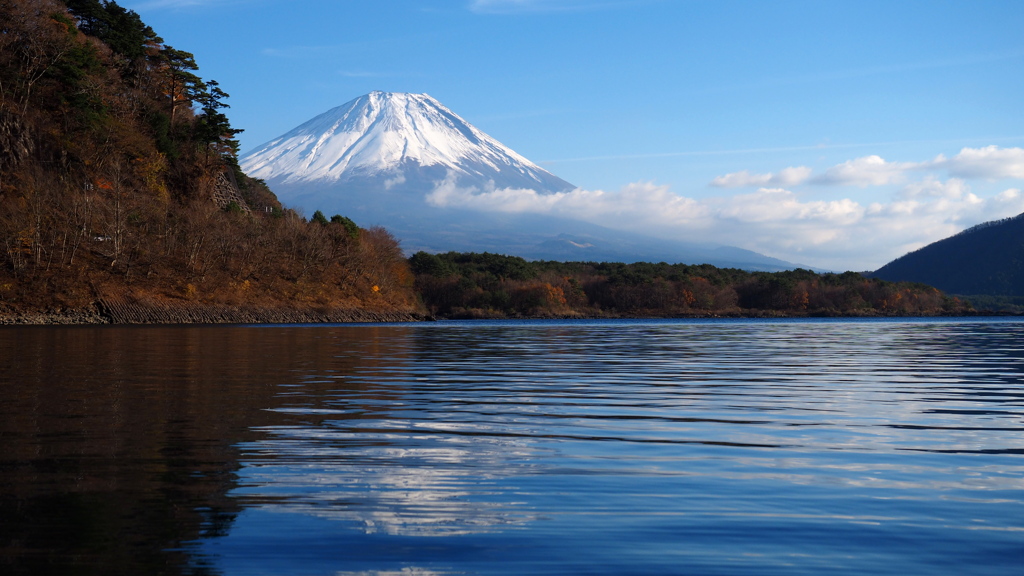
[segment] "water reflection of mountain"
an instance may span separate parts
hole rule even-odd
[[[278,401],[273,411],[286,417],[285,424],[263,428],[261,439],[241,445],[243,466],[239,489],[234,493],[243,503],[275,512],[297,513],[345,522],[363,532],[409,536],[447,536],[485,532],[529,520],[529,513],[509,500],[514,498],[490,480],[512,476],[530,466],[533,450],[528,440],[509,436],[500,423],[460,417],[450,412],[436,413],[436,383],[445,376],[435,373],[433,364],[423,361],[417,329],[391,329],[384,338],[367,338],[368,334],[337,329],[333,342],[335,348],[318,356],[319,363],[304,365],[303,385]]]
[[[0,387],[4,400],[0,408],[0,572],[7,574],[172,574],[204,564],[183,543],[227,533],[241,504],[230,495],[239,468],[237,443],[256,440],[260,427],[278,424],[279,415],[264,409],[280,404],[279,393],[301,385],[306,372],[296,367],[328,364],[338,370],[360,369],[351,359],[335,358],[339,348],[328,339],[309,338],[311,329],[304,329],[299,346],[299,329],[160,327],[80,327],[72,328],[7,328],[0,331]]]

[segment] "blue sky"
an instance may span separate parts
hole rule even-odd
[[[1024,213],[1024,1],[952,1],[526,0],[334,0],[124,0],[172,46],[195,53],[202,77],[217,80],[231,96],[229,113],[246,151],[337,105],[374,90],[429,93],[471,123],[581,189],[559,201],[533,207],[525,197],[512,208],[482,194],[467,200],[481,209],[530,210],[575,215],[606,225],[665,236],[729,243],[808,265],[836,269],[874,269],[899,255],[980,222]]]

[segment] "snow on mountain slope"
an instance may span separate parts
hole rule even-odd
[[[440,177],[454,174],[462,185],[486,186],[491,181],[497,187],[531,188],[545,193],[573,189],[572,185],[551,174],[471,125],[427,94],[390,93],[377,91],[355,99],[320,115],[243,156],[240,165],[249,175],[276,183],[303,185],[315,183],[339,183],[355,179],[362,181],[377,180],[382,187],[389,188],[398,182],[408,189],[429,190]]]

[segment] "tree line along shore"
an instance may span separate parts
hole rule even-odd
[[[396,259],[391,270],[407,280],[369,287],[372,293],[390,292],[402,294],[402,304],[367,306],[365,302],[326,300],[311,304],[300,299],[261,302],[240,298],[237,291],[207,294],[205,298],[173,297],[151,285],[126,285],[80,307],[47,306],[5,311],[0,317],[0,324],[77,324],[88,323],[153,324],[402,322],[437,319],[630,318],[755,318],[965,316],[978,314],[969,303],[922,284],[888,282],[854,273],[822,274],[802,269],[770,273],[718,268],[710,265],[528,261],[518,257],[484,253],[456,253],[432,254],[420,251],[407,260]],[[337,262],[320,267],[345,276]],[[326,279],[321,271],[318,282],[333,282]]]
[[[638,263],[527,261],[521,258],[490,254],[455,253],[435,254],[420,252],[410,258],[417,293],[430,315],[448,318],[488,318],[759,317],[815,317],[956,316],[976,313],[969,303],[922,284],[883,281],[852,272],[839,274],[821,273],[801,269],[779,272],[756,272],[703,265]]]

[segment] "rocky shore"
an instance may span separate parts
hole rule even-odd
[[[82,308],[35,311],[0,312],[0,325],[64,325],[87,324],[289,324],[312,323],[387,322],[407,322],[427,320],[426,316],[411,310],[390,310],[386,311],[355,308],[331,308],[325,309],[290,307],[255,307],[175,302],[167,303],[145,302],[133,302],[120,299],[104,299]]]
[[[104,298],[82,308],[57,308],[41,311],[0,311],[0,325],[171,324],[293,324],[413,322],[441,319],[474,319],[478,320],[521,319],[563,320],[579,319],[731,318],[735,319],[804,318],[813,317],[858,318],[906,317],[915,315],[880,314],[876,311],[863,311],[859,314],[851,312],[826,314],[788,314],[775,311],[748,311],[727,313],[660,314],[656,311],[632,314],[547,314],[532,316],[488,314],[478,310],[436,317],[413,310],[371,310],[363,308],[324,308],[276,306],[237,306],[175,301],[161,302],[123,298]],[[944,314],[938,316],[998,316],[1015,315],[1005,312],[972,311],[968,313]]]

